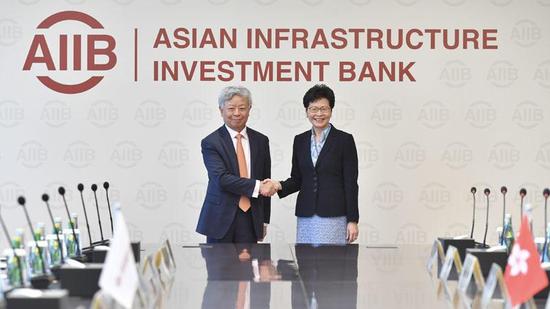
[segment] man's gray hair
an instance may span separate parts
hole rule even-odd
[[[229,86],[222,89],[218,99],[218,103],[220,108],[223,108],[226,102],[231,100],[236,95],[246,99],[248,101],[250,108],[252,105],[252,100],[250,91],[246,88],[241,86]]]

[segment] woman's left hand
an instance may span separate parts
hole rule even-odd
[[[359,234],[357,222],[348,222],[347,227],[347,234],[346,239],[348,243],[351,243],[357,240]]]

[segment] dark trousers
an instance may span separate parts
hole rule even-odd
[[[207,243],[257,243],[257,239],[253,224],[253,221],[250,208],[247,212],[244,212],[239,208],[236,213],[235,217],[228,231],[224,237],[220,239],[210,238],[212,237],[207,237]]]

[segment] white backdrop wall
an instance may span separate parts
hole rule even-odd
[[[436,236],[469,233],[471,214],[470,186],[493,190],[489,239],[494,242],[501,209],[500,185],[509,186],[508,206],[516,220],[520,214],[517,193],[521,186],[528,190],[527,200],[535,206],[535,229],[541,237],[543,225],[542,189],[550,184],[550,143],[549,118],[550,98],[550,0],[393,0],[389,1],[253,0],[118,0],[86,1],[5,0],[0,3],[0,204],[11,228],[25,227],[21,210],[15,203],[17,195],[26,194],[33,221],[45,220],[47,214],[39,196],[45,192],[52,194],[55,215],[63,216],[59,195],[54,194],[59,185],[67,186],[69,207],[83,219],[76,183],[86,183],[86,199],[92,224],[97,221],[89,185],[110,180],[112,201],[120,201],[134,238],[149,242],[168,237],[177,243],[204,241],[204,237],[194,232],[207,181],[200,150],[200,140],[223,123],[215,103],[221,87],[238,83],[251,89],[254,101],[249,126],[270,136],[273,178],[283,179],[289,175],[293,136],[310,128],[301,105],[302,94],[317,81],[281,82],[156,82],[151,78],[154,59],[268,60],[380,61],[417,61],[413,71],[417,82],[340,82],[332,69],[324,80],[337,94],[332,124],[354,135],[359,153],[360,244],[405,244],[428,243]],[[234,28],[267,27],[334,28],[498,28],[498,50],[364,50],[311,50],[283,48],[278,50],[212,49],[167,50],[151,48],[160,27]],[[35,77],[40,70],[21,70],[37,25],[50,14],[67,10],[81,11],[95,17],[116,40],[117,64],[95,88],[83,93],[71,95],[57,93],[41,85]],[[294,196],[281,200],[274,198],[267,242],[295,242]],[[133,28],[139,28],[139,81],[133,81]],[[483,195],[478,194],[476,238],[482,238],[485,205]],[[103,190],[99,195],[105,234],[110,234]],[[78,32],[81,26],[68,23],[62,29]],[[93,229],[94,238],[99,238],[99,231]]]

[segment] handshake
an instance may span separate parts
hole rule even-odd
[[[273,180],[268,178],[262,181],[261,180],[260,189],[260,193],[262,196],[269,197],[273,196],[276,192],[282,189],[282,187],[279,181]]]

